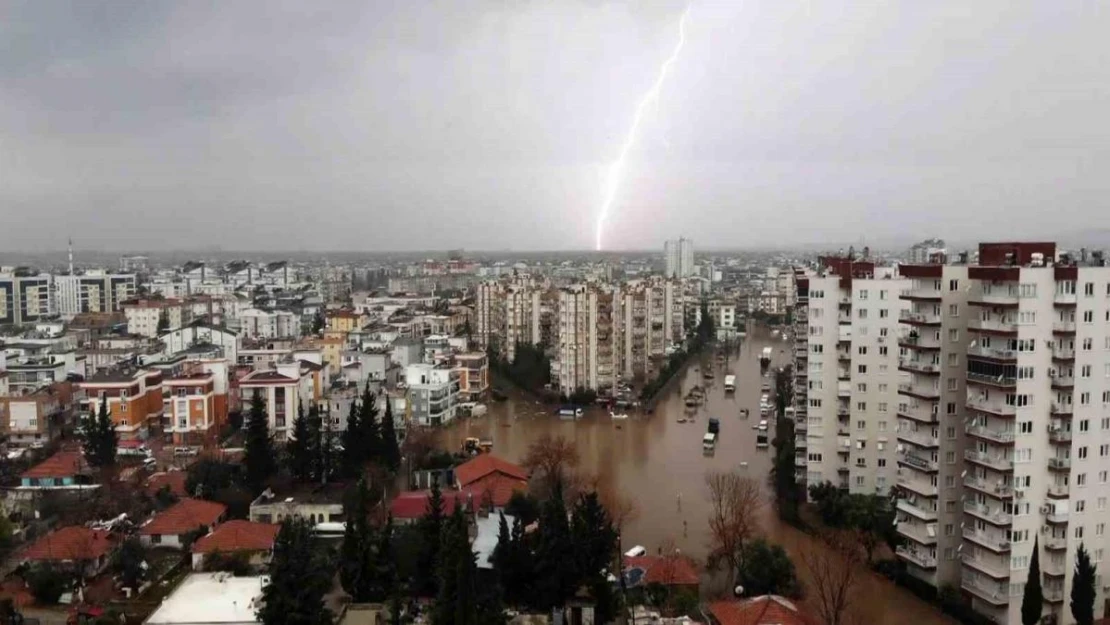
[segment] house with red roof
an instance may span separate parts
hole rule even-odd
[[[21,474],[21,489],[38,490],[76,488],[82,485],[89,485],[91,481],[91,471],[81,451],[60,451]]]
[[[254,522],[235,519],[221,524],[206,535],[198,539],[192,546],[192,568],[199,571],[204,568],[205,559],[212,554],[245,554],[253,567],[261,567],[267,564],[280,526],[275,524]]]
[[[149,496],[154,497],[162,488],[168,488],[169,492],[178,497],[183,497],[187,496],[186,485],[187,475],[187,471],[167,471],[152,474],[147,479],[144,486],[145,491]]]
[[[53,565],[80,571],[86,576],[94,575],[103,569],[109,562],[110,556],[116,545],[116,541],[108,531],[91,529],[81,526],[67,526],[51,532],[42,537],[24,549],[19,558],[21,563],[49,563]]]
[[[675,555],[659,556],[646,555],[637,557],[624,556],[623,561],[625,570],[636,568],[640,569],[644,572],[638,579],[637,585],[642,584],[646,585],[655,583],[673,587],[688,587],[696,592],[699,585],[699,575],[695,563],[690,558],[676,554]]]
[[[522,467],[490,454],[481,454],[455,468],[456,487],[470,496],[476,505],[498,509],[505,508],[514,492],[523,492],[527,490],[528,482],[528,474]]]
[[[219,524],[225,517],[228,508],[223,504],[199,499],[184,498],[167,509],[156,514],[140,528],[140,541],[147,546],[162,546],[178,548],[184,547],[186,536],[200,528],[210,529]]]
[[[716,625],[820,625],[820,620],[799,608],[791,601],[778,595],[765,595],[746,599],[742,599],[712,602],[709,606],[709,611]]]
[[[405,491],[398,494],[390,503],[390,512],[395,523],[402,525],[414,523],[425,515],[428,509],[428,502],[431,494],[431,490],[418,490],[416,491]],[[445,514],[452,514],[459,503],[466,503],[467,493],[459,491],[442,491],[443,509]]]

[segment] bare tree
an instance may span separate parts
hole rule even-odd
[[[707,564],[711,568],[722,560],[728,565],[728,581],[731,586],[739,566],[743,545],[758,532],[759,512],[766,503],[758,481],[735,472],[706,472],[705,481],[709,492],[711,507],[709,520],[710,534],[710,553]]]
[[[533,477],[542,480],[543,486],[550,490],[557,484],[565,487],[572,471],[578,466],[580,459],[579,453],[572,443],[563,437],[545,434],[530,444],[528,451],[522,462],[522,466],[531,472]]]
[[[802,560],[810,574],[811,582],[810,593],[816,611],[826,625],[848,625],[849,611],[853,606],[854,591],[862,575],[861,571],[864,561],[858,537],[847,531],[827,532],[823,537],[828,548],[803,549],[801,553]]]

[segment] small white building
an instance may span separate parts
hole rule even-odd
[[[212,573],[193,573],[187,576],[146,621],[146,625],[254,625],[260,623],[256,615],[266,580],[266,576],[237,577],[225,572]]]
[[[443,367],[426,364],[412,364],[405,369],[405,379],[408,391],[407,400],[408,420],[424,426],[447,424],[455,418],[459,389],[459,375],[457,370],[449,367]]]

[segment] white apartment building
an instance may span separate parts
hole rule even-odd
[[[159,325],[164,315],[166,322],[166,329],[173,328],[179,328],[189,320],[188,316],[185,312],[185,308],[179,300],[164,299],[160,300],[132,300],[121,304],[126,319],[129,333],[151,338],[156,338],[159,333]]]
[[[894,485],[897,474],[895,462],[898,391],[902,377],[898,370],[898,348],[897,337],[900,316],[909,306],[898,297],[908,281],[897,277],[894,268],[877,266],[870,260],[854,260],[849,257],[826,257],[821,259],[822,271],[808,278],[807,335],[806,477],[809,484],[830,482],[853,493],[886,495]]]
[[[614,328],[614,310],[615,300],[619,299],[619,289],[610,286],[585,283],[571,286],[558,290],[557,319],[558,340],[553,366],[559,391],[568,394],[579,388],[596,390],[613,387],[616,380],[616,344]]]
[[[290,311],[282,310],[264,310],[256,308],[247,308],[239,311],[239,333],[242,338],[257,339],[296,338],[300,336],[301,325],[299,316]]]
[[[897,506],[898,530],[905,540],[897,551],[910,573],[938,587],[948,584],[958,585],[960,577],[959,547],[969,527],[962,530],[964,485],[982,486],[974,475],[964,475],[963,457],[965,445],[974,440],[964,434],[983,435],[983,429],[967,424],[963,405],[967,394],[965,383],[969,338],[967,326],[971,311],[968,306],[968,267],[964,265],[900,265],[899,274],[910,282],[899,298],[910,306],[902,315],[898,342],[900,355],[899,369],[908,379],[899,387],[897,439],[898,443],[898,483],[900,494]]]
[[[694,275],[694,245],[692,240],[684,238],[666,241],[664,247],[665,267],[664,276],[670,278],[684,278]]]
[[[515,356],[515,347],[517,343],[537,344],[542,339],[541,326],[542,298],[546,288],[528,276],[514,276],[511,280],[479,283],[477,290],[477,330],[475,338],[483,348],[496,341],[502,353],[511,361]]]
[[[412,364],[405,368],[405,379],[407,387],[406,407],[409,421],[422,426],[432,426],[450,423],[456,417],[459,389],[459,371],[448,366],[438,366],[427,364]]]
[[[52,276],[45,273],[35,274],[16,268],[10,271],[6,269],[0,270],[0,324],[19,324],[32,323],[54,314]]]
[[[55,303],[56,312],[67,319],[83,312],[114,312],[120,310],[121,303],[135,296],[136,288],[136,278],[134,274],[115,274],[102,271],[93,271],[78,275],[60,275],[54,277]]]
[[[619,374],[626,380],[650,378],[655,374],[654,361],[670,354],[668,350],[684,339],[685,300],[680,281],[653,276],[645,279],[631,281],[621,286],[615,310],[616,316],[615,330]]]

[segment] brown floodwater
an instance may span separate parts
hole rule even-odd
[[[587,473],[634,502],[638,511],[625,523],[622,533],[623,549],[642,544],[651,553],[670,545],[695,558],[703,560],[708,550],[710,505],[704,477],[708,471],[736,471],[757,479],[767,489],[773,449],[756,449],[761,383],[774,381],[761,375],[758,359],[763,347],[773,347],[772,368],[790,363],[792,344],[770,334],[766,328],[756,326],[724,362],[706,355],[687,369],[678,384],[672,386],[651,414],[629,410],[627,420],[612,420],[606,411],[592,408],[579,421],[561,421],[551,406],[518,397],[488,404],[489,413],[482,417],[463,419],[440,431],[440,443],[448,449],[458,449],[466,436],[492,440],[494,454],[512,461],[521,461],[530,443],[546,433],[572,441],[580,454],[579,472]],[[868,570],[862,571],[854,614],[859,623],[946,625],[954,623],[930,605]],[[822,542],[779,521],[768,503],[762,516],[764,536],[788,549],[804,584],[807,576],[799,553],[826,548]],[[721,422],[715,453],[703,455],[702,440],[712,416]],[[695,384],[706,389],[706,402],[695,410],[685,407],[683,397]],[[737,375],[735,394],[724,392],[725,372]],[[702,376],[708,368],[716,375],[709,381]],[[746,419],[740,413],[745,407],[750,413]]]

